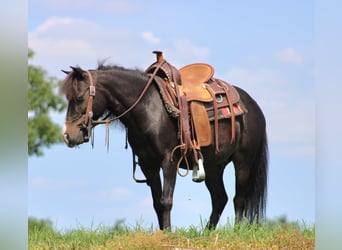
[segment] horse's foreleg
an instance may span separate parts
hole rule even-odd
[[[224,167],[220,166],[221,167],[214,167],[216,168],[211,167],[206,170],[206,176],[205,183],[209,191],[211,196],[212,206],[212,211],[207,227],[209,230],[215,229],[218,222],[226,204],[228,200],[228,197],[226,193],[223,181],[223,173]]]
[[[173,195],[175,186],[177,169],[175,164],[169,160],[163,162],[163,180],[164,178],[162,196],[160,201],[163,208],[162,225],[161,229],[171,230],[171,221],[170,216],[173,203]]]
[[[157,216],[160,229],[163,229],[163,211],[164,211],[163,207],[161,203],[162,191],[161,181],[159,173],[160,169],[159,166],[154,168],[151,168],[151,166],[144,167],[142,164],[141,168],[145,176],[147,181],[147,185],[149,185],[151,190],[153,201],[153,206]]]

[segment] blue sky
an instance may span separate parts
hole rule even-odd
[[[313,57],[314,43],[314,11],[312,1],[211,1],[177,1],[160,3],[156,1],[96,1],[92,0],[78,1],[47,1],[29,0],[28,46],[36,52],[35,58],[29,62],[41,66],[51,75],[63,79],[65,75],[59,70],[78,65],[86,69],[96,68],[98,60],[109,58],[108,62],[131,68],[145,68],[155,60],[152,50],[163,50],[166,59],[177,67],[196,62],[205,62],[214,65],[216,76],[245,89],[259,103],[266,117],[270,156],[267,217],[272,219],[285,214],[289,220],[311,224],[315,222],[315,121]],[[110,133],[110,153],[104,147],[104,128],[95,128],[95,148],[85,144],[76,149],[70,149],[63,145],[57,145],[45,150],[44,157],[29,157],[28,162],[29,167],[28,178],[28,214],[40,218],[50,218],[58,229],[69,229],[79,226],[88,227],[99,224],[112,225],[119,219],[125,219],[127,224],[134,225],[140,220],[145,226],[158,225],[152,205],[149,188],[143,184],[135,184],[131,176],[132,172],[131,151],[124,149],[125,135],[122,129],[113,126]],[[172,226],[200,225],[200,219],[207,219],[211,212],[210,198],[204,184],[192,183],[190,175],[184,178],[178,175],[172,213]],[[225,172],[225,180],[229,201],[220,221],[221,225],[234,218],[233,205],[234,188],[233,165],[228,165]],[[64,120],[64,114],[52,114],[54,120],[62,126]]]

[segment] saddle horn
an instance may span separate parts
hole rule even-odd
[[[160,63],[164,61],[164,57],[163,56],[162,51],[153,51],[154,54],[156,54],[156,59],[157,63]]]

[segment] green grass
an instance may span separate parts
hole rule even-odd
[[[29,222],[29,234],[28,241],[29,249],[188,249],[295,249],[314,249],[315,227],[311,227],[301,226],[297,223],[266,223],[262,225],[254,224],[242,223],[236,228],[228,222],[224,225],[213,231],[206,230],[202,225],[198,227],[192,226],[188,228],[176,228],[169,232],[160,231],[152,228],[148,229],[144,229],[139,223],[133,227],[128,227],[121,221],[112,227],[100,227],[93,229],[80,228],[62,233],[55,230],[50,226],[44,227],[38,226]]]

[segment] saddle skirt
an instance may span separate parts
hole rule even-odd
[[[195,133],[196,141],[199,146],[202,147],[211,145],[213,142],[211,130],[210,121],[214,121],[215,125],[215,144],[218,144],[218,120],[225,118],[232,118],[232,130],[231,141],[234,141],[235,133],[234,125],[235,127],[235,116],[243,114],[244,112],[239,103],[240,101],[240,97],[237,91],[232,85],[227,83],[222,80],[213,77],[214,73],[214,69],[211,65],[203,63],[194,63],[184,66],[179,70],[181,77],[182,84],[180,88],[183,93],[186,97],[190,106],[190,113]],[[216,145],[217,149],[218,151],[218,145]]]
[[[213,144],[211,126],[211,122],[214,122],[215,143],[218,148],[218,120],[231,118],[232,130],[231,141],[234,142],[235,132],[235,117],[247,112],[246,111],[240,100],[239,92],[230,84],[222,80],[216,78],[212,78],[207,83],[203,83],[202,86],[203,90],[209,93],[205,102],[201,96],[192,95],[191,101],[189,102],[191,113],[191,119],[193,123],[197,142],[200,147],[208,146]]]

